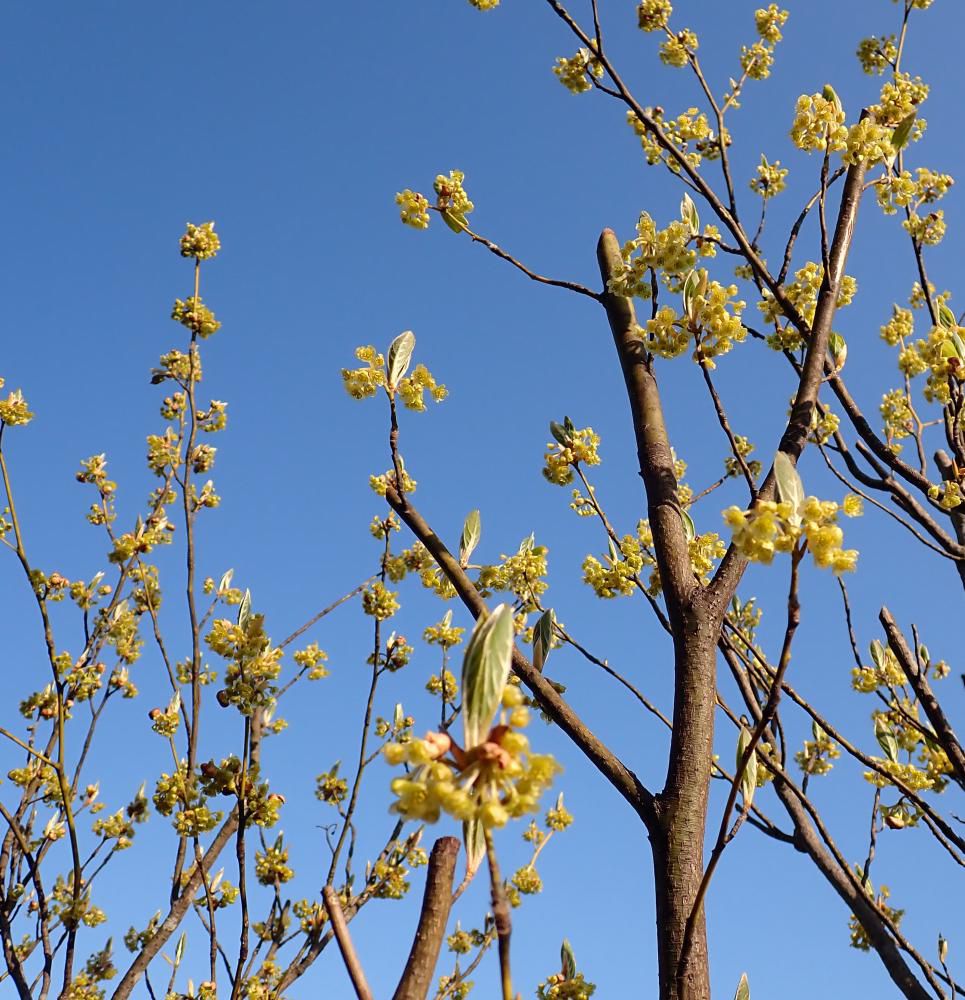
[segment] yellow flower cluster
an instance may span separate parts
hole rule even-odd
[[[608,290],[618,295],[650,299],[652,292],[649,271],[660,272],[666,284],[670,284],[691,270],[696,260],[696,253],[688,245],[692,237],[689,227],[681,221],[675,220],[664,229],[658,230],[654,221],[648,213],[642,212],[636,224],[637,236],[623,245],[621,252],[625,268],[623,274],[609,280]]]
[[[6,399],[0,399],[0,424],[11,426],[23,426],[29,423],[34,415],[29,409],[20,389],[9,393]],[[4,380],[0,377],[0,390],[4,385]]]
[[[217,321],[213,312],[204,305],[200,297],[192,296],[185,300],[176,299],[171,314],[171,318],[193,331],[203,338],[209,337],[221,327],[221,323]]]
[[[886,69],[893,67],[897,56],[896,36],[892,34],[880,38],[873,36],[860,40],[856,53],[858,59],[864,72],[870,75],[882,75]]]
[[[655,561],[646,551],[637,532],[638,536],[624,535],[618,548],[611,543],[610,552],[604,557],[605,563],[591,555],[587,555],[582,564],[583,582],[592,588],[598,598],[606,599],[630,595],[637,586],[637,577],[645,565],[654,565]]]
[[[914,317],[912,312],[895,304],[893,308],[892,318],[884,325],[880,327],[880,334],[883,340],[890,346],[896,346],[914,333]]]
[[[822,501],[814,497],[807,497],[796,511],[789,502],[758,501],[748,512],[732,506],[723,512],[724,519],[733,532],[733,544],[747,560],[770,564],[777,552],[791,552],[803,538],[816,565],[821,568],[830,568],[837,574],[855,569],[858,555],[857,550],[842,550],[843,532],[836,522],[839,511],[850,517],[848,510],[831,501]]]
[[[418,412],[423,412],[426,408],[424,395],[427,391],[434,401],[438,403],[444,400],[448,394],[447,388],[436,381],[424,364],[418,364],[413,370],[411,374],[401,379],[398,385],[398,392],[406,408]]]
[[[476,585],[484,595],[492,591],[512,592],[521,604],[520,610],[527,611],[536,610],[537,600],[548,588],[548,583],[543,579],[548,571],[547,563],[548,549],[544,546],[534,544],[532,535],[522,541],[517,553],[510,556],[502,555],[500,564],[482,567]]]
[[[762,469],[761,463],[756,460],[747,460],[749,455],[756,449],[754,445],[746,436],[736,435],[734,439],[738,452],[745,460],[752,477],[756,478],[760,476]],[[724,460],[725,470],[727,477],[735,478],[743,474],[740,465],[734,455],[729,455]]]
[[[441,621],[425,629],[423,635],[424,640],[431,645],[437,645],[446,650],[453,648],[461,643],[465,628],[451,625],[453,611],[449,610]]]
[[[750,189],[766,200],[779,194],[785,189],[788,169],[781,167],[781,161],[777,160],[772,164],[762,155],[760,164],[756,169],[757,176],[749,182]]]
[[[843,163],[850,164],[864,163],[872,165],[893,156],[894,150],[891,140],[893,130],[878,123],[870,117],[858,121],[848,129],[842,156]]]
[[[540,796],[561,769],[552,756],[531,753],[527,737],[520,731],[529,723],[529,712],[522,704],[522,693],[510,684],[504,689],[501,710],[485,738],[477,746],[460,748],[447,733],[430,732],[422,739],[386,744],[383,753],[389,765],[409,764],[408,774],[392,780],[391,789],[396,798],[391,810],[408,819],[435,823],[443,812],[460,821],[477,820],[487,829],[505,826],[508,821],[536,811]]]
[[[943,482],[941,486],[933,485],[928,490],[928,497],[938,502],[939,506],[946,510],[952,510],[965,503],[962,486],[957,480]]]
[[[590,466],[599,465],[601,460],[598,453],[600,438],[589,426],[565,435],[566,444],[556,441],[547,443],[542,474],[549,482],[558,485],[567,485],[573,481],[573,470],[581,463]]]
[[[821,264],[809,261],[795,272],[795,279],[785,287],[786,297],[808,323],[813,322],[817,301],[824,276],[824,270]],[[795,327],[789,326],[768,337],[768,344],[775,350],[794,350],[804,345],[799,332]],[[857,291],[857,282],[851,275],[843,275],[838,289],[837,308],[842,308],[851,304]],[[770,292],[765,290],[763,299],[758,302],[758,307],[767,322],[774,323],[783,315],[782,309]]]
[[[363,399],[374,395],[379,387],[383,387],[386,383],[385,362],[384,356],[376,351],[373,345],[357,347],[355,355],[358,360],[365,362],[365,366],[354,370],[342,369],[341,375],[347,392],[355,399]]]
[[[755,27],[762,40],[772,45],[776,44],[782,40],[781,28],[785,25],[789,17],[789,11],[780,9],[776,3],[772,3],[766,8],[761,8],[755,11]]]
[[[495,9],[499,4],[501,0],[469,0],[470,4],[477,9],[485,11]]]
[[[875,907],[895,925],[899,924],[904,914],[904,910],[895,909],[888,906],[886,902],[890,895],[890,891],[887,886],[882,885],[876,898],[869,880],[864,886]],[[851,946],[857,950],[870,951],[872,944],[864,927],[853,913],[849,920]],[[932,0],[915,0],[914,6],[919,6],[923,3],[927,5]],[[857,874],[858,880],[862,879],[863,871],[858,869]]]
[[[870,106],[869,110],[876,121],[880,124],[895,127],[915,112],[928,96],[929,88],[919,77],[912,78],[909,73],[899,73],[883,85],[878,104]],[[918,138],[923,127],[921,122],[916,122],[911,135],[912,140]]]
[[[921,217],[914,211],[902,224],[917,245],[933,246],[940,243],[944,237],[946,230],[943,210],[939,209]]]
[[[184,257],[192,257],[199,261],[212,258],[217,254],[221,246],[219,237],[214,231],[214,222],[209,221],[200,225],[187,223],[185,232],[180,239],[180,254]]]
[[[889,443],[910,436],[913,428],[913,414],[908,396],[903,389],[894,389],[883,395],[879,409],[884,422],[885,435]]]
[[[680,68],[688,64],[691,54],[699,48],[699,42],[697,36],[691,29],[685,29],[679,32],[670,34],[667,40],[661,44],[659,52],[660,59],[665,65]]]
[[[845,114],[838,101],[817,93],[811,95],[802,95],[797,100],[794,120],[791,131],[791,139],[798,148],[807,151],[830,149],[832,151],[844,149],[848,133],[844,125]]]
[[[829,773],[833,766],[832,761],[840,757],[840,750],[831,738],[815,723],[813,727],[814,740],[805,741],[803,750],[797,751],[795,755],[795,761],[805,775],[821,776]]]
[[[392,617],[399,608],[399,603],[397,599],[397,593],[388,589],[380,580],[362,592],[362,601],[363,611],[380,622]]]
[[[437,208],[465,217],[473,211],[474,206],[465,191],[463,184],[465,177],[464,172],[457,170],[451,170],[448,177],[441,174],[436,177],[433,187],[437,195]]]
[[[702,158],[715,159],[720,156],[720,141],[711,128],[706,114],[693,107],[671,119],[664,119],[662,109],[656,108],[645,109],[660,127],[669,141],[681,151],[688,163],[695,168],[700,165]],[[648,164],[664,162],[672,172],[679,173],[680,165],[667,154],[644,124],[633,111],[628,111],[626,120],[640,139]],[[724,142],[729,146],[730,138],[725,133]]]
[[[592,88],[588,75],[598,79],[603,76],[603,67],[599,59],[587,48],[580,48],[571,59],[561,57],[557,58],[553,71],[561,82],[571,93],[578,94],[586,92]]]
[[[768,78],[774,61],[773,52],[773,47],[759,41],[749,46],[741,45],[740,64],[742,69],[751,80],[762,80]]]
[[[672,12],[672,6],[670,0],[641,0],[637,8],[638,24],[641,29],[646,32],[660,31],[666,28]]]
[[[425,229],[429,226],[428,201],[422,194],[406,189],[396,194],[395,201],[400,208],[400,218],[403,223],[417,229]]]
[[[709,359],[725,354],[731,350],[735,342],[741,342],[748,336],[740,318],[746,304],[743,300],[734,300],[738,290],[736,285],[723,286],[716,281],[710,281],[705,290],[694,297],[689,318],[691,327],[698,332],[699,353],[712,369],[715,365]]]

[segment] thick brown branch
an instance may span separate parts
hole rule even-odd
[[[640,335],[632,301],[607,290],[610,280],[618,278],[625,271],[619,243],[613,230],[606,228],[598,241],[597,254],[605,291],[602,299],[618,354],[630,404],[640,470],[646,491],[650,524],[654,539],[654,547],[670,620],[676,630],[680,627],[683,610],[690,601],[696,586],[679,502],[673,461],[660,398],[650,356]]]
[[[430,855],[420,919],[403,975],[392,1000],[425,1000],[433,978],[447,924],[451,904],[453,876],[460,847],[459,839],[444,836],[436,841]]]

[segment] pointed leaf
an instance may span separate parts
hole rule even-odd
[[[416,339],[412,331],[404,331],[392,341],[388,349],[387,364],[388,384],[390,388],[395,388],[407,372],[415,345]]]
[[[875,722],[875,736],[877,741],[889,760],[894,763],[898,763],[899,746],[897,740],[891,727],[880,715]]]
[[[680,512],[684,527],[686,537],[688,541],[693,541],[696,536],[696,530],[694,522],[690,515],[686,511],[682,510]]]
[[[567,939],[564,939],[561,948],[561,971],[565,980],[571,980],[575,978],[577,974],[577,967],[574,953],[572,947]]]
[[[481,539],[481,522],[480,511],[477,509],[470,512],[465,519],[460,542],[460,566],[464,568],[468,565],[470,557]]]
[[[695,205],[692,199],[688,193],[684,193],[683,197],[680,204],[680,210],[681,220],[688,225],[691,235],[696,236],[699,232],[699,216]]]
[[[748,979],[745,972],[741,977],[735,996],[735,1000],[750,1000],[750,993]]]
[[[847,344],[843,337],[839,334],[832,332],[829,338],[829,350],[836,370],[839,371],[843,368],[847,357]]]
[[[908,143],[913,125],[916,119],[917,111],[912,111],[909,115],[902,120],[894,130],[891,139],[891,144],[897,153],[902,150]]]
[[[541,616],[534,627],[533,634],[533,664],[537,670],[542,671],[551,649],[555,617],[552,609],[548,609]]]
[[[938,308],[938,325],[948,329],[954,329],[957,325],[957,321],[954,312],[948,307],[946,303],[942,302]]]
[[[488,734],[493,718],[499,706],[509,673],[514,645],[514,625],[512,607],[501,603],[487,618],[477,620],[465,653],[462,676],[463,694],[463,714],[466,750],[482,743]]]
[[[463,839],[466,851],[467,874],[473,874],[479,867],[486,854],[486,846],[483,825],[478,819],[473,819],[463,823]]]
[[[445,224],[454,232],[459,233],[465,231],[468,227],[467,220],[464,214],[447,209],[443,209],[440,213]]]
[[[251,599],[250,590],[246,589],[244,596],[239,607],[237,625],[245,632],[251,616]]]
[[[550,421],[550,432],[554,439],[563,447],[567,447],[569,443],[569,439],[564,426],[554,421]]]
[[[879,640],[873,640],[870,644],[869,649],[871,657],[876,667],[880,670],[885,670],[886,658],[883,646]]]
[[[224,573],[218,585],[217,594],[222,594],[230,587],[234,571],[232,567]]]
[[[757,786],[757,756],[756,751],[749,758],[741,778],[741,791],[746,808],[750,808]],[[736,762],[739,771],[745,753],[751,742],[751,733],[743,724],[740,730],[737,747]]]
[[[785,452],[777,451],[774,462],[774,468],[777,485],[777,491],[779,500],[791,505],[792,511],[789,521],[795,527],[800,526],[801,522],[800,508],[805,498],[803,483],[794,463]]]

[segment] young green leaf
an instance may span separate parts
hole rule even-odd
[[[237,624],[245,632],[251,616],[251,599],[250,590],[246,590],[244,596],[240,604],[239,608]]]
[[[686,537],[688,541],[693,541],[696,536],[696,530],[694,522],[690,515],[686,511],[682,510],[680,512],[684,527]]]
[[[916,119],[917,111],[912,111],[909,115],[904,118],[896,127],[892,133],[891,144],[896,153],[901,151],[908,143],[913,125]]]
[[[475,873],[486,854],[486,847],[484,829],[480,820],[473,819],[463,823],[463,839],[466,851],[467,861],[467,875]]]
[[[748,979],[746,973],[741,976],[735,996],[735,1000],[750,1000],[750,993]]]
[[[879,640],[873,640],[870,644],[869,649],[871,657],[876,667],[880,670],[885,670],[886,658],[884,648]]]
[[[750,808],[757,786],[757,756],[756,751],[749,758],[741,778],[741,791],[746,808]],[[744,755],[751,742],[751,732],[742,724],[740,731],[737,745],[736,762],[737,768],[740,768]]]
[[[839,334],[832,332],[829,338],[829,352],[836,371],[843,369],[847,356],[847,344],[843,337]]]
[[[538,671],[542,671],[550,651],[553,637],[553,629],[555,618],[553,610],[549,609],[541,615],[533,629],[533,665]]]
[[[805,498],[803,483],[799,474],[793,462],[785,452],[777,451],[774,462],[774,468],[777,486],[778,499],[791,505],[792,512],[788,520],[792,526],[800,526],[801,520],[800,508]]]
[[[577,967],[574,953],[572,947],[567,939],[564,939],[561,948],[561,971],[565,980],[571,980],[575,978],[577,974]]]
[[[894,763],[898,763],[899,746],[891,726],[880,716],[875,719],[875,736],[877,741],[889,760]]]
[[[481,539],[481,521],[480,512],[478,509],[470,512],[465,519],[460,542],[460,566],[465,569],[468,565],[470,557]]]
[[[392,341],[388,350],[387,371],[389,387],[394,389],[407,372],[415,345],[416,339],[412,331],[404,331]]]
[[[681,220],[688,225],[691,235],[695,236],[699,234],[699,216],[695,205],[692,199],[688,193],[684,193],[683,197],[680,204],[680,210]]]
[[[568,447],[569,443],[569,438],[564,426],[555,421],[550,421],[550,432],[554,439],[563,447]]]
[[[462,676],[463,696],[463,715],[466,749],[473,748],[485,740],[498,707],[509,675],[514,644],[514,624],[512,607],[501,603],[488,617],[477,619],[465,653]]]
[[[231,585],[234,571],[233,568],[227,570],[223,575],[219,583],[217,590],[217,594],[223,594]]]
[[[445,224],[454,232],[459,233],[465,231],[468,227],[467,219],[462,213],[456,212],[449,209],[443,209],[440,213]]]

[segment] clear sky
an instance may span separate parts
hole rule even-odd
[[[644,208],[662,225],[677,215],[680,185],[645,162],[619,108],[599,94],[569,95],[549,67],[576,47],[546,4],[513,0],[484,15],[461,0],[365,3],[97,3],[5,3],[0,98],[5,129],[2,292],[7,320],[0,374],[26,393],[38,418],[9,445],[29,545],[38,564],[81,579],[106,566],[101,541],[82,519],[90,500],[72,479],[80,458],[105,451],[121,487],[120,509],[132,519],[153,483],[143,465],[144,435],[161,427],[148,370],[184,333],[167,319],[173,297],[190,294],[190,266],[176,254],[184,222],[215,219],[225,249],[204,271],[204,297],[225,326],[205,347],[205,393],[231,403],[214,475],[224,504],[202,524],[201,575],[233,569],[278,640],[371,573],[378,555],[367,524],[382,509],[366,480],[387,467],[385,408],[349,400],[338,376],[359,343],[383,347],[404,328],[418,335],[417,356],[452,390],[440,408],[403,418],[402,447],[427,519],[454,544],[466,511],[482,509],[485,560],[513,550],[531,530],[550,549],[551,603],[573,632],[669,709],[670,649],[642,602],[599,603],[579,581],[583,555],[603,550],[595,524],[572,516],[568,495],[539,476],[548,420],[569,416],[603,436],[599,491],[623,531],[645,512],[621,379],[602,314],[590,301],[538,286],[438,224],[422,234],[400,226],[392,196],[405,186],[428,191],[436,173],[464,169],[476,228],[543,273],[596,286],[594,243],[604,225],[626,238]],[[566,763],[561,785],[577,821],[540,863],[546,890],[517,911],[516,972],[524,997],[554,968],[564,935],[602,998],[653,995],[656,979],[649,851],[641,824],[555,731],[536,726],[531,739]],[[876,958],[848,949],[847,912],[803,857],[747,828],[727,851],[708,900],[714,990],[726,998],[747,969],[755,1000],[888,994],[891,987]],[[853,53],[860,37],[896,31],[900,9],[886,0],[795,1],[771,80],[751,85],[732,125],[739,198],[754,211],[746,184],[762,151],[791,169],[787,191],[774,207],[764,254],[778,258],[789,219],[816,186],[819,163],[789,146],[794,99],[833,81],[852,119],[877,96],[878,81],[863,76]],[[288,799],[283,822],[303,895],[315,893],[329,861],[320,826],[332,819],[312,797],[314,775],[355,752],[371,631],[356,602],[312,634],[331,655],[332,675],[279,709],[292,727],[267,749],[267,767]],[[919,624],[934,656],[955,657],[957,579],[873,515],[847,529],[863,558],[852,588],[860,642],[866,649],[881,602]],[[870,413],[897,378],[877,331],[914,281],[912,255],[895,219],[885,220],[868,198],[850,265],[860,292],[837,326],[849,341],[848,384]],[[803,587],[804,616],[790,677],[875,752],[867,702],[849,691],[850,656],[833,578],[809,569]],[[912,162],[952,172],[962,158],[960,44],[965,12],[951,0],[913,18],[905,66],[931,84],[927,135]],[[890,885],[911,937],[931,956],[939,929],[961,950],[962,907],[947,890],[951,874],[919,830],[882,836],[873,877]],[[90,770],[113,810],[170,763],[144,715],[165,688],[151,649],[134,670],[143,698],[116,706]],[[665,735],[585,662],[565,651],[550,664],[575,705],[649,785],[661,781]],[[718,382],[737,432],[752,436],[765,463],[775,447],[792,385],[786,365],[751,342],[721,362]],[[693,365],[683,358],[659,369],[671,434],[698,490],[721,475],[724,443]],[[658,64],[655,40],[636,30],[633,3],[601,0],[605,37],[641,102],[679,113],[699,99],[691,76]],[[166,820],[154,816],[140,844],[107,871],[98,901],[116,919],[115,940],[161,905],[169,861]],[[9,703],[46,682],[39,635],[13,560],[0,561],[0,621],[8,656],[0,692]],[[697,29],[707,74],[718,92],[736,72],[740,44],[753,41],[753,2],[678,2],[675,23]],[[378,996],[393,988],[414,928],[413,902],[372,904],[351,927]],[[847,857],[864,860],[872,789],[845,762],[813,789]],[[428,727],[432,707],[421,689],[437,657],[418,641],[412,666],[389,680],[378,710],[388,715],[398,699]],[[961,255],[961,200],[955,190],[945,203],[950,236],[929,262],[937,286],[953,288]],[[371,771],[360,855],[387,833],[387,769]],[[413,585],[403,590],[401,627],[413,640],[445,610]],[[335,951],[291,995],[351,995]],[[718,510],[740,496],[721,492],[696,508],[699,530],[721,530]],[[743,595],[784,593],[782,570],[749,573]],[[162,559],[169,583],[168,621],[177,637],[181,564]],[[206,946],[196,923],[186,965],[196,982],[204,977]],[[810,453],[801,467],[810,489],[838,496]],[[525,858],[517,830],[501,835],[510,872]],[[461,912],[465,927],[478,922],[487,903],[480,885]],[[781,603],[770,601],[764,634],[773,653]],[[476,976],[480,998],[494,995],[493,961]],[[798,262],[818,257],[815,231],[806,229]],[[234,727],[218,718],[209,734],[211,753]],[[720,755],[732,760],[733,731],[721,728]],[[789,740],[798,746],[808,730],[789,716]],[[780,820],[780,804],[765,790],[759,804]],[[77,644],[77,623],[64,618],[64,645]],[[4,774],[18,759],[5,744],[0,750]],[[98,930],[84,936],[89,951],[104,944]],[[724,800],[715,788],[711,827]]]

